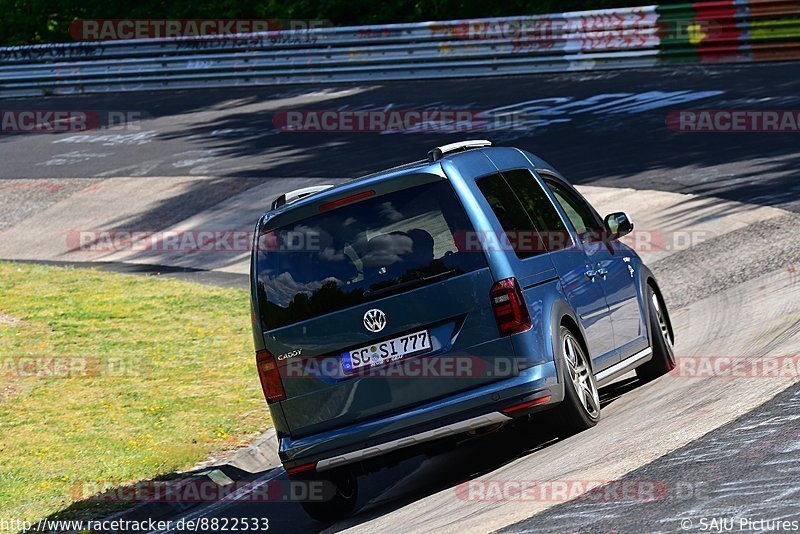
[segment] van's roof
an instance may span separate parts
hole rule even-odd
[[[405,176],[419,174],[442,174],[441,165],[443,161],[456,161],[468,153],[493,151],[504,147],[482,147],[445,155],[440,159],[434,162],[423,160],[412,162],[375,172],[345,181],[330,188],[310,195],[289,204],[284,205],[271,211],[270,215],[284,212],[330,196],[339,196],[349,191],[359,189],[366,185],[399,179]]]

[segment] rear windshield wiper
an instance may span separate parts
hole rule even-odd
[[[450,269],[427,277],[419,278],[399,283],[386,287],[374,290],[368,290],[364,292],[364,297],[369,298],[378,296],[403,289],[426,284],[449,276],[457,272],[457,269]]]

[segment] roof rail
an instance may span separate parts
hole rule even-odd
[[[446,155],[452,153],[465,151],[470,149],[486,147],[492,146],[492,142],[487,140],[468,140],[437,147],[428,152],[428,162],[432,163],[441,159]]]
[[[277,209],[285,205],[290,204],[304,198],[314,194],[334,187],[335,185],[327,184],[325,185],[313,186],[299,189],[288,192],[280,196],[273,201],[271,208],[273,210]]]

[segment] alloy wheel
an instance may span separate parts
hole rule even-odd
[[[586,356],[577,340],[572,335],[568,334],[564,337],[563,344],[563,348],[569,374],[574,388],[581,403],[587,414],[593,418],[598,418],[600,411],[600,406],[599,395],[595,381],[591,375],[592,372],[587,362]]]

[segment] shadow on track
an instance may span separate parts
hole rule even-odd
[[[561,439],[543,423],[539,417],[531,421],[504,428],[489,434],[460,440],[457,444],[451,441],[443,443],[438,451],[412,458],[398,465],[361,478],[361,501],[355,515],[347,520],[329,526],[336,531],[358,525],[396,510],[435,493],[448,490],[456,493],[460,484],[497,470],[508,464],[557,443]],[[601,403],[604,408],[622,395],[644,384],[634,377],[620,380],[600,389]]]
[[[186,473],[173,473],[131,485],[103,488],[101,492],[89,495],[47,518],[52,520],[75,519],[101,519],[141,503],[145,497],[146,506],[125,515],[125,519],[147,520],[177,519],[184,514],[199,514],[211,518],[241,518],[264,517],[269,519],[270,529],[279,532],[309,532],[330,529],[339,530],[358,525],[389,513],[440,491],[457,491],[460,484],[494,471],[556,443],[560,440],[546,425],[536,419],[477,436],[462,436],[437,443],[434,448],[374,473],[360,477],[359,501],[355,516],[335,524],[322,524],[309,519],[297,503],[286,501],[278,490],[276,498],[266,498],[257,491],[238,500],[219,502],[176,501],[176,495],[194,494],[192,490],[173,489],[173,496],[168,499],[146,501],[147,494],[168,483],[200,488],[210,483],[204,475],[209,467]],[[249,473],[226,465],[214,467],[236,484],[257,488],[260,480],[269,477],[278,489],[287,483],[287,475],[281,470],[259,473]],[[604,408],[621,395],[635,389],[641,384],[636,378],[619,380],[599,390]],[[138,499],[135,490],[140,492]]]

